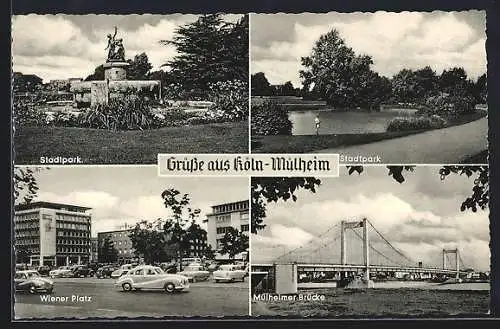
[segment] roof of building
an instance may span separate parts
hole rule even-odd
[[[129,232],[135,229],[133,228],[128,228],[126,229],[119,229],[108,231],[99,232],[97,233],[98,235],[103,234],[117,233],[124,232]]]
[[[246,202],[244,203],[249,203],[249,200],[241,200],[239,201],[231,202],[220,204],[218,204],[210,207],[214,208],[222,206],[230,205],[240,203]]]
[[[63,209],[71,211],[82,211],[91,210],[92,208],[74,205],[58,203],[49,202],[41,201],[37,201],[35,202],[25,203],[23,204],[15,205],[14,209],[17,211],[44,208],[60,210],[64,210]]]

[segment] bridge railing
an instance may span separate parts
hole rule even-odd
[[[421,272],[444,273],[456,273],[457,271],[453,269],[446,269],[430,267],[414,267],[378,265],[370,265],[369,268],[373,270],[389,270],[400,271]],[[296,265],[300,268],[312,268],[317,270],[324,269],[330,269],[335,268],[339,270],[360,269],[365,268],[365,265],[347,264],[323,264],[319,263],[315,264],[303,264],[299,263]],[[269,263],[265,264],[251,264],[252,272],[254,268],[255,269],[269,268],[275,265]],[[458,271],[461,273],[467,273],[467,271]]]

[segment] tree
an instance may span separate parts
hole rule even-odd
[[[374,108],[373,100],[366,97],[370,95],[370,91],[375,89],[378,82],[370,68],[373,63],[372,57],[365,55],[356,55],[352,49],[346,45],[344,40],[340,36],[337,30],[334,29],[326,34],[322,35],[314,45],[311,55],[306,57],[301,58],[303,69],[299,73],[306,91],[327,101],[327,103],[336,107],[346,108],[367,107]]]
[[[295,192],[301,189],[308,190],[315,194],[316,188],[321,182],[319,179],[312,177],[251,177],[251,229],[252,233],[257,233],[257,231],[265,228],[264,219],[266,216],[266,202],[276,202],[280,200],[286,201],[290,199],[296,202],[297,198]]]
[[[292,85],[291,81],[287,81],[287,82],[281,85],[279,85],[275,86],[276,89],[275,94],[279,96],[294,96],[295,94],[295,90],[293,84]]]
[[[179,27],[173,40],[161,40],[160,43],[166,45],[172,45],[176,47],[178,54],[175,58],[163,65],[170,68],[169,73],[174,81],[183,86],[185,90],[189,91],[193,90],[201,93],[208,90],[210,85],[219,81],[235,80],[248,81],[248,15],[243,16],[241,20],[236,23],[228,23],[223,21],[220,14],[201,15],[197,21]]]
[[[161,219],[159,219],[150,222],[144,221],[139,222],[129,234],[136,256],[144,258],[145,263],[150,264],[157,262],[167,261],[169,257],[167,251],[167,237],[163,229],[163,223]]]
[[[207,245],[203,252],[203,256],[207,259],[214,259],[215,257],[215,249],[214,251],[211,245]]]
[[[13,80],[12,84],[12,88],[13,92],[33,92],[38,90],[42,87],[43,83],[43,79],[33,74],[24,74],[20,72],[14,72],[12,78]]]
[[[163,224],[163,231],[169,238],[167,243],[170,248],[176,250],[176,255],[182,268],[182,258],[191,247],[193,238],[199,238],[202,233],[199,232],[201,228],[194,223],[201,211],[190,207],[190,198],[188,194],[181,195],[180,191],[172,188],[164,191],[161,196],[167,209],[171,210],[172,214]],[[189,227],[186,226],[190,223]]]
[[[13,179],[14,199],[15,204],[25,204],[29,203],[37,196],[39,188],[38,183],[35,175],[43,169],[49,169],[51,168],[33,167],[28,167],[24,168],[20,167],[14,167]]]
[[[258,73],[251,75],[251,85],[252,95],[259,96],[268,96],[272,95],[272,90],[271,86],[264,73],[262,72],[258,72]]]
[[[416,81],[416,99],[421,102],[430,96],[434,95],[438,93],[438,77],[435,71],[429,66],[427,66],[414,72]]]
[[[109,237],[105,237],[98,249],[98,261],[101,263],[113,263],[117,261],[118,257],[118,252],[115,247],[113,241],[111,241]]]
[[[394,75],[391,81],[392,89],[392,94],[396,101],[404,103],[411,103],[415,102],[417,98],[418,88],[417,84],[418,84],[416,76],[414,72],[410,69],[403,69],[395,75]]]
[[[477,80],[475,84],[474,85],[474,92],[473,90],[474,97],[477,103],[484,104],[488,103],[487,102],[487,78],[486,74],[482,74]]]
[[[249,246],[249,240],[248,236],[244,234],[239,230],[230,226],[227,231],[221,240],[221,247],[219,251],[222,254],[228,254],[230,259],[234,259],[234,256],[240,253],[248,250]]]
[[[468,87],[467,74],[463,67],[455,67],[448,70],[444,70],[439,78],[439,83],[440,91],[447,93],[451,95],[458,95],[462,96],[466,92]]]
[[[91,74],[85,78],[85,81],[89,81],[104,80],[105,76],[105,72],[104,67],[102,64],[95,68],[94,73]]]
[[[148,57],[145,52],[135,55],[133,60],[126,60],[130,64],[127,68],[127,79],[132,80],[144,80],[148,79],[148,75],[153,66],[149,61]]]
[[[16,261],[16,263],[23,264],[29,263],[30,262],[31,250],[26,247],[27,246],[18,245],[15,247],[16,251],[15,255]]]
[[[153,221],[148,221],[144,220],[138,223],[129,235],[137,255],[144,257],[145,262],[151,263],[168,261],[172,259],[178,259],[182,264],[182,258],[191,250],[191,246],[203,246],[206,239],[206,232],[199,225],[195,223],[195,219],[199,216],[200,210],[189,207],[190,199],[188,194],[180,195],[180,191],[173,189],[167,189],[161,194],[165,207],[171,211],[171,215],[164,219],[160,218]]]

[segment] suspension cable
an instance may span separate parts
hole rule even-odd
[[[400,255],[412,263],[414,263],[416,262],[407,256],[401,251],[395,247],[379,232],[374,226],[371,222],[371,221],[367,219],[367,221],[370,225],[381,238],[393,249]]]
[[[381,252],[375,248],[369,243],[369,246],[370,248],[381,256],[393,263],[399,265],[406,265],[401,263],[400,263],[393,260],[386,256]],[[362,241],[363,241],[363,239],[360,234],[355,231],[351,227],[351,229],[356,236]]]
[[[310,239],[312,240],[305,244],[286,252],[282,255],[275,258],[275,260],[279,259],[299,249],[315,242],[315,240],[314,239]],[[332,230],[340,224],[337,223],[331,227],[326,231],[318,236],[317,238],[320,238],[331,231]]]

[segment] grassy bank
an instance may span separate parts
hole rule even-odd
[[[414,131],[410,132],[389,132],[361,134],[343,134],[321,135],[306,135],[288,136],[284,135],[274,136],[252,136],[252,152],[257,153],[307,153],[318,150],[346,146],[365,144],[395,138],[402,137],[418,133],[424,131]]]
[[[260,302],[252,301],[252,314],[264,316],[318,317],[341,318],[386,318],[391,317],[398,318],[421,317],[487,317],[489,306],[489,291],[430,290],[412,289],[375,289],[355,290],[333,289],[319,289],[309,293],[304,291],[298,292],[304,295],[313,294],[325,296],[325,301],[298,300],[294,301],[280,301],[276,302],[270,301]]]
[[[41,156],[55,157],[53,156],[73,157],[80,156],[84,164],[157,164],[157,153],[248,153],[248,121],[234,123],[210,124],[202,125],[164,128],[142,131],[124,131],[114,132],[105,130],[82,128],[52,127],[16,127],[14,139],[16,164],[39,164]]]
[[[462,163],[465,164],[488,164],[488,150],[484,150],[484,151],[469,157],[460,162]]]
[[[359,134],[340,134],[318,135],[299,135],[291,136],[287,135],[271,136],[252,136],[252,152],[257,153],[308,153],[325,149],[359,145],[407,136],[425,132],[433,129],[421,129],[423,130],[403,131]],[[445,128],[461,125],[481,119],[487,115],[487,111],[477,111],[470,114],[458,117],[448,118]],[[484,163],[482,161],[474,163]]]

